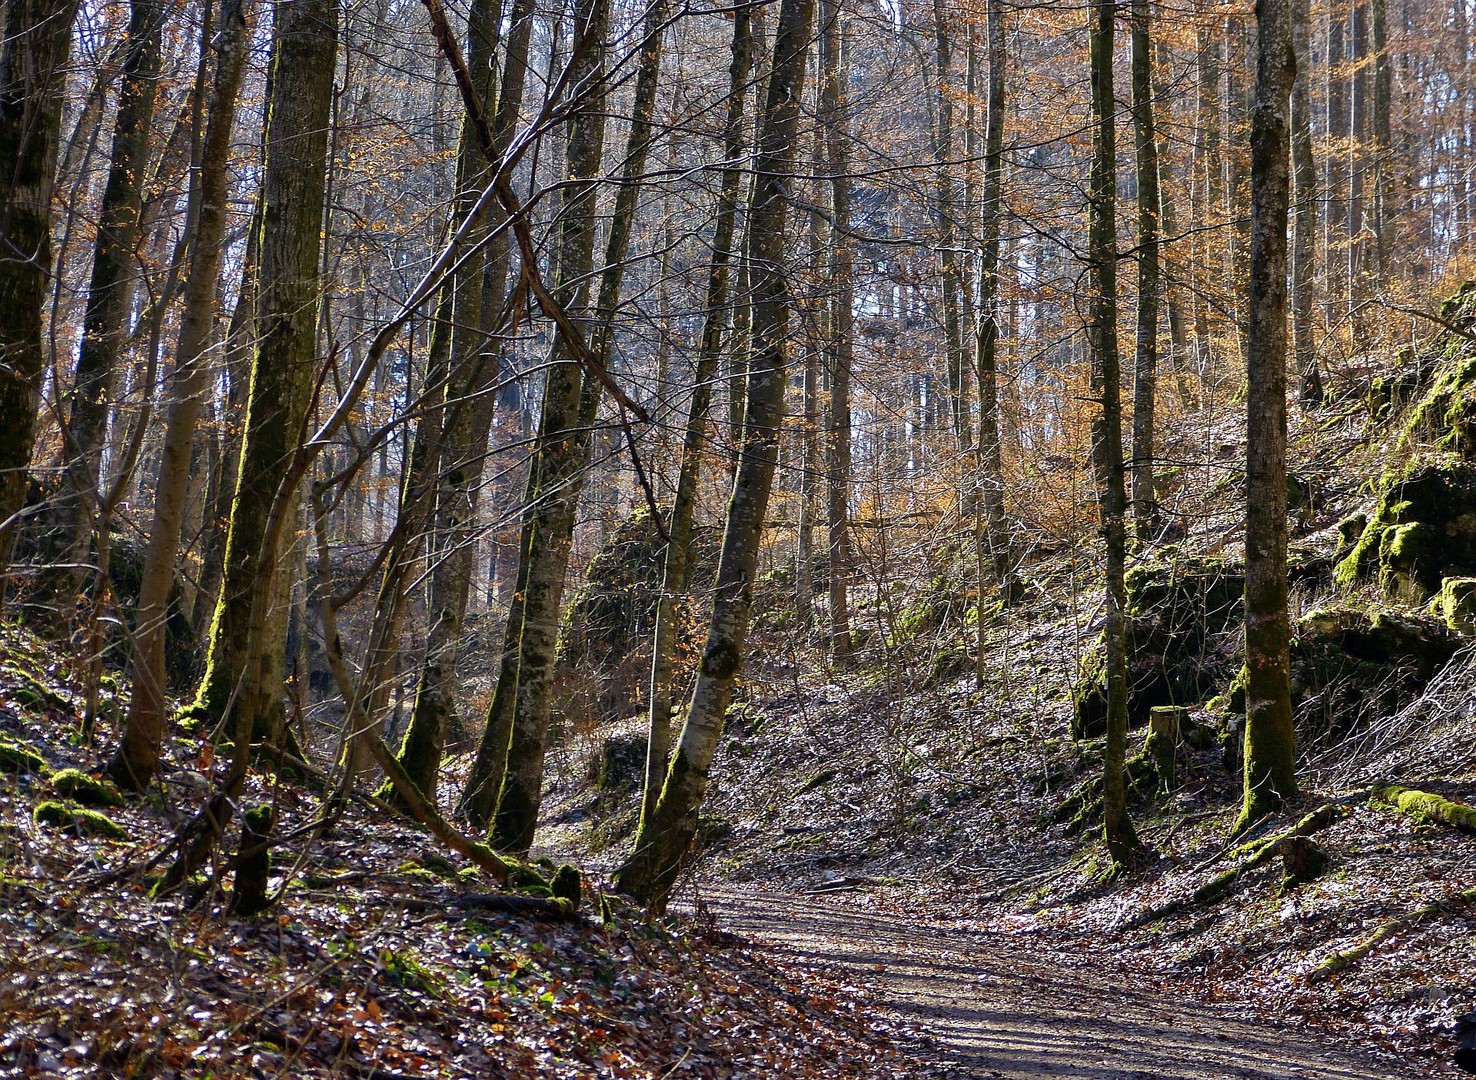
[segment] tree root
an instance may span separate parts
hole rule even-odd
[[[1448,895],[1426,904],[1403,916],[1384,924],[1364,939],[1346,950],[1333,952],[1305,976],[1309,984],[1323,981],[1343,971],[1362,960],[1382,943],[1438,915],[1476,904],[1476,888]]]
[[[1372,802],[1376,805],[1386,805],[1422,823],[1434,823],[1443,825],[1469,835],[1476,835],[1476,807],[1453,801],[1437,794],[1390,785],[1382,785],[1374,789]]]

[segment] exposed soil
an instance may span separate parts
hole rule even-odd
[[[1316,1078],[1320,1080],[1380,1080],[1442,1074],[1420,1070],[1248,1009],[1176,999],[1143,986],[1128,987],[1085,955],[1070,956],[1010,941],[1009,935],[983,932],[965,923],[938,922],[893,908],[878,897],[794,897],[726,889],[701,891],[701,902],[725,927],[767,943],[787,965],[814,968],[867,987],[894,1013],[886,1021],[920,1029],[937,1043],[938,1062],[918,1062],[918,1074],[1006,1078],[1065,1076],[1121,1080],[1224,1078]]]

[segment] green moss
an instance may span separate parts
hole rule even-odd
[[[1476,577],[1449,577],[1442,581],[1441,588],[1432,604],[1432,613],[1441,619],[1453,631],[1467,635],[1476,634]]]
[[[1154,706],[1198,704],[1229,674],[1235,646],[1230,630],[1241,620],[1244,574],[1238,563],[1222,559],[1181,555],[1169,548],[1154,559],[1131,568],[1126,575],[1129,721],[1135,727],[1145,723]],[[1072,735],[1078,739],[1099,734],[1106,728],[1106,679],[1101,638],[1084,655],[1079,674],[1071,689]]]
[[[439,854],[432,852],[427,852],[421,855],[419,863],[424,869],[443,879],[455,881],[459,879],[457,868],[450,860]]]
[[[817,790],[833,781],[837,775],[837,770],[833,768],[827,768],[816,773],[796,791],[796,795],[803,795]]]
[[[50,782],[53,789],[64,798],[81,805],[118,807],[124,803],[117,789],[107,782],[92,777],[74,768],[57,771],[51,778]]]
[[[582,876],[577,868],[569,864],[563,864],[558,868],[549,885],[553,897],[566,901],[574,910],[578,909],[582,896]]]
[[[48,800],[37,805],[33,813],[33,818],[38,825],[72,829],[83,835],[121,841],[127,839],[127,832],[109,817],[97,811],[54,800]]]
[[[32,745],[0,738],[0,772],[45,775],[50,771],[44,760]]]

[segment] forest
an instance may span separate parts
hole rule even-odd
[[[1447,0],[0,0],[0,1077],[814,1077],[1385,1078],[1476,1074],[1476,2]]]

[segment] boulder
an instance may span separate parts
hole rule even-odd
[[[1180,556],[1168,551],[1152,561],[1133,567],[1127,574],[1127,637],[1130,727],[1145,724],[1153,707],[1196,704],[1225,683],[1236,669],[1240,646],[1244,573],[1239,563],[1210,557]],[[1100,636],[1083,658],[1080,676],[1072,689],[1072,734],[1077,740],[1097,736],[1105,730],[1106,694],[1103,644]]]
[[[1444,455],[1437,457],[1421,454],[1396,475],[1386,475],[1380,482],[1380,500],[1354,545],[1337,566],[1337,581],[1346,586],[1375,579],[1389,596],[1420,603],[1440,589],[1443,579],[1476,572],[1476,464]]]

